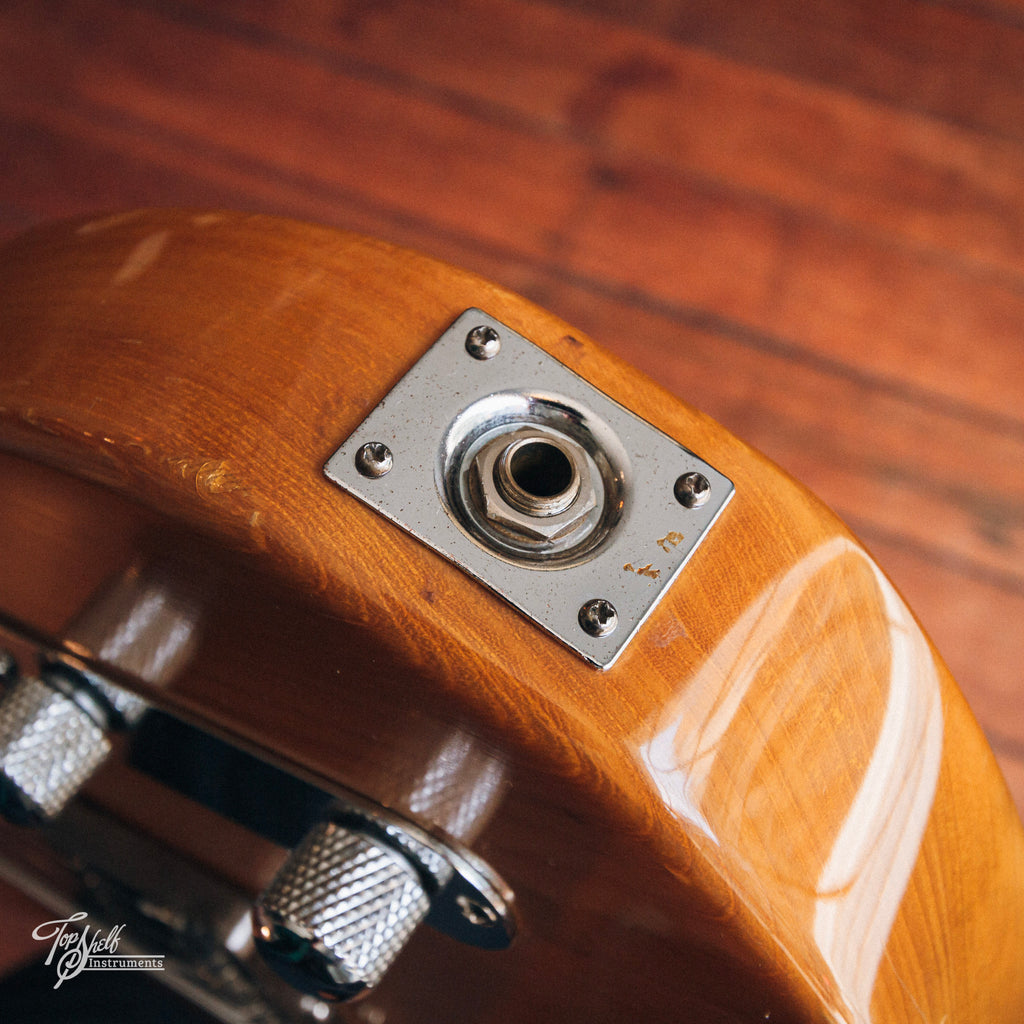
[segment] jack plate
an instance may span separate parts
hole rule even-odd
[[[477,309],[469,309],[452,324],[331,457],[325,467],[326,476],[475,577],[591,663],[605,669],[614,662],[707,533],[733,494],[733,483],[694,454],[612,400],[510,328]]]

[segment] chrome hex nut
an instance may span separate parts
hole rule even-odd
[[[473,460],[471,469],[482,504],[483,515],[495,526],[521,540],[535,543],[554,542],[577,532],[584,534],[597,522],[592,514],[600,505],[590,461],[585,451],[578,443],[562,434],[530,427],[504,433],[485,444]]]

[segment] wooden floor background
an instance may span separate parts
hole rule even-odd
[[[823,497],[852,526],[902,590],[954,671],[1000,759],[1019,808],[1024,809],[1024,34],[1024,0],[457,0],[453,2],[125,0],[5,0],[0,5],[0,239],[51,218],[144,205],[226,206],[286,214],[379,235],[481,272],[557,312],[758,447]],[[7,903],[8,936],[17,932],[15,904]]]

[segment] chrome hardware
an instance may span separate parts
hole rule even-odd
[[[88,662],[100,662],[114,674],[132,675],[151,685],[162,685],[174,677],[190,659],[195,645],[199,611],[193,583],[177,585],[156,565],[130,567],[99,590],[65,630],[62,653],[44,653],[37,678],[17,678],[13,659],[9,655],[0,661],[0,671],[17,679],[0,702],[0,809],[7,818],[24,823],[47,821],[56,816],[111,752],[110,733],[133,728],[148,708],[147,701],[90,668]]]
[[[673,491],[677,501],[686,508],[691,509],[699,508],[707,502],[711,494],[711,489],[709,481],[704,475],[698,472],[690,472],[679,477],[674,486]]]
[[[303,992],[338,1000],[357,998],[379,982],[422,920],[461,942],[487,949],[504,949],[516,934],[511,892],[490,867],[461,844],[471,841],[492,815],[504,786],[504,766],[469,736],[455,732],[437,750],[408,796],[408,809],[445,830],[445,841],[383,808],[349,800],[338,802],[305,834],[259,900],[253,914],[255,943],[266,960],[284,979]]]
[[[462,505],[469,526],[480,538],[512,557],[550,560],[565,551],[574,551],[588,538],[598,524],[603,506],[594,483],[596,467],[580,445],[567,436],[539,427],[497,432],[471,457],[462,460],[470,475],[465,488],[454,501]],[[599,483],[602,499],[605,490]],[[492,526],[501,534],[495,537]],[[479,523],[481,514],[487,523]]]
[[[578,617],[581,628],[591,636],[600,637],[609,635],[616,629],[618,622],[618,617],[615,607],[607,600],[599,598],[586,602],[580,609]]]
[[[393,454],[387,446],[378,442],[369,442],[361,447],[356,455],[356,467],[363,476],[374,479],[384,476],[391,470],[393,463]]]
[[[513,940],[515,925],[512,893],[494,871],[468,848],[495,812],[508,785],[503,759],[472,735],[457,730],[439,735],[419,773],[409,779],[398,800],[418,824],[359,795],[335,788],[330,792],[153,707],[127,742],[115,744],[107,767],[108,786],[119,773],[127,800],[147,799],[156,791],[173,821],[186,821],[198,802],[206,808],[198,824],[212,849],[222,837],[234,850],[244,829],[255,840],[243,873],[248,881],[265,881],[261,910],[254,910],[252,893],[120,820],[99,801],[77,799],[35,833],[1,824],[0,875],[53,909],[55,918],[85,910],[90,928],[124,928],[124,951],[163,959],[159,978],[228,1024],[278,1024],[331,1017],[325,998],[348,997],[372,987],[420,921],[475,947],[501,950]],[[367,930],[361,934],[354,906],[362,903]],[[331,925],[350,929],[341,943]],[[333,922],[326,920],[331,907],[339,912]]]
[[[477,309],[469,309],[453,323],[329,459],[326,476],[475,577],[591,663],[603,668],[614,662],[706,534],[733,494],[732,482],[688,450],[612,400],[510,328]],[[356,467],[357,452],[373,441],[394,452],[394,464],[385,477],[369,478]],[[597,593],[616,610],[617,628],[583,628],[578,612]],[[709,487],[691,504],[675,495],[676,481],[700,477]]]
[[[110,753],[111,747],[105,733],[105,724],[68,695],[38,679],[28,678],[18,681],[0,704],[0,807],[7,819],[19,822],[46,820],[58,814],[81,786]]]
[[[504,446],[500,456],[493,468],[493,478],[503,498],[532,518],[547,518],[561,514],[575,503],[581,492],[581,467],[584,452],[567,450],[568,440],[545,436],[537,432],[524,431],[521,436]],[[592,487],[588,483],[588,504],[595,504]],[[488,481],[488,474],[480,472],[486,489]]]
[[[256,905],[253,916],[255,944],[269,964],[296,989],[342,1002],[363,995],[379,982],[424,919],[454,937],[484,948],[499,949],[508,945],[515,933],[508,889],[478,858],[428,835],[410,823],[391,818],[384,812],[360,813],[347,808],[311,829],[277,874]]]
[[[151,976],[179,992],[224,1024],[292,1024],[308,1019],[297,992],[280,982],[255,952],[251,926],[251,899],[250,895],[88,801],[76,801],[45,827],[45,842],[36,841],[36,834],[8,833],[0,850],[0,876],[30,895],[59,919],[84,910],[89,933],[123,929],[119,952],[160,958],[164,967]],[[54,981],[58,980],[56,961],[52,966]]]
[[[630,481],[628,457],[615,435],[603,421],[568,399],[538,392],[519,391],[490,393],[459,412],[443,430],[436,468],[434,503],[439,499],[462,533],[487,553],[488,582],[507,598],[512,587],[528,602],[533,588],[545,586],[532,570],[520,579],[493,559],[529,570],[563,568],[591,563],[620,522]],[[529,461],[522,468],[516,456],[524,453]],[[565,584],[566,577],[546,581]],[[531,617],[537,618],[537,608],[530,606]]]
[[[490,325],[479,325],[470,330],[466,338],[466,350],[475,358],[481,360],[488,360],[497,355],[501,348],[500,334]]]
[[[19,678],[0,702],[0,809],[6,818],[21,823],[45,821],[55,817],[111,752],[108,732],[131,724],[145,711],[145,701],[104,681],[60,663],[44,664],[39,678]]]
[[[334,999],[348,1000],[376,985],[428,911],[430,902],[417,871],[404,855],[385,844],[328,822],[311,831],[273,880],[254,911],[254,934],[258,948],[269,964],[296,989]]]

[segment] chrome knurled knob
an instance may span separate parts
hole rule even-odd
[[[110,753],[111,745],[96,717],[64,692],[36,678],[22,678],[13,685],[0,702],[0,810],[12,820],[27,821],[53,818]]]
[[[20,824],[45,822],[58,814],[112,751],[108,731],[129,728],[137,722],[148,706],[143,698],[124,690],[92,672],[53,658],[42,660],[39,677],[20,677],[13,656],[0,650],[0,673],[7,686],[0,704],[0,815]]]
[[[295,988],[337,1000],[352,999],[373,987],[386,971],[431,907],[422,876],[410,859],[383,839],[348,829],[331,821],[313,827],[270,883],[254,911],[254,938],[265,959]]]

